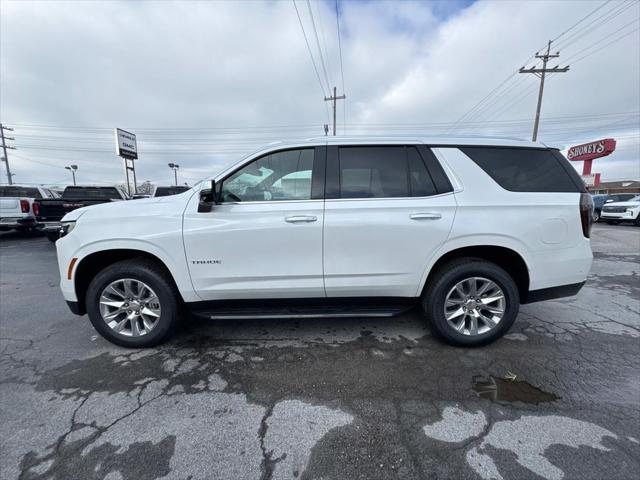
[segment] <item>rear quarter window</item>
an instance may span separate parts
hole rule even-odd
[[[575,170],[558,150],[548,149],[481,147],[460,147],[461,151],[470,158],[504,189],[516,192],[584,192],[585,188],[581,179]]]

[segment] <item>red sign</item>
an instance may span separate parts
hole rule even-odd
[[[567,158],[572,161],[582,161],[591,160],[611,154],[615,150],[616,142],[614,139],[604,139],[598,141],[587,143],[569,148]]]

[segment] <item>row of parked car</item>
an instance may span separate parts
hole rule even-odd
[[[0,186],[0,231],[16,230],[20,231],[39,230],[43,231],[49,240],[56,241],[59,237],[61,226],[61,220],[67,213],[81,207],[110,202],[132,200],[139,198],[166,196],[183,192],[190,187],[184,186],[156,186],[150,195],[135,195],[131,197],[121,188],[117,186],[68,186],[60,193],[52,189],[40,186],[9,185],[11,186]]]
[[[601,220],[611,224],[617,224],[624,221],[629,221],[633,222],[640,227],[640,193],[621,193],[619,194],[607,194],[593,195],[594,208],[593,221],[596,222]]]

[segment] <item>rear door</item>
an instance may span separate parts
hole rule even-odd
[[[456,204],[451,185],[439,164],[429,149],[421,145],[364,145],[333,147],[328,148],[324,240],[324,269],[326,294],[330,297],[392,296],[411,297],[416,295],[425,266],[436,249],[446,240],[452,225]]]
[[[183,229],[185,252],[194,288],[203,300],[243,298],[272,298],[321,297],[325,296],[322,272],[322,242],[324,175],[326,150],[323,146],[273,152],[253,160],[219,182],[220,202],[209,212],[197,212],[198,195],[194,195],[185,212]]]

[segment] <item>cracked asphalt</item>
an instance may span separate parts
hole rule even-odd
[[[462,479],[625,479],[640,478],[640,227],[597,225],[593,232],[594,265],[586,286],[577,297],[524,306],[509,336],[481,349],[454,348],[435,341],[422,317],[412,312],[395,319],[280,320],[231,322],[187,321],[174,341],[152,350],[128,350],[113,346],[97,335],[86,318],[70,314],[59,291],[54,247],[43,237],[0,234],[0,478],[5,479],[395,479],[443,478]]]

